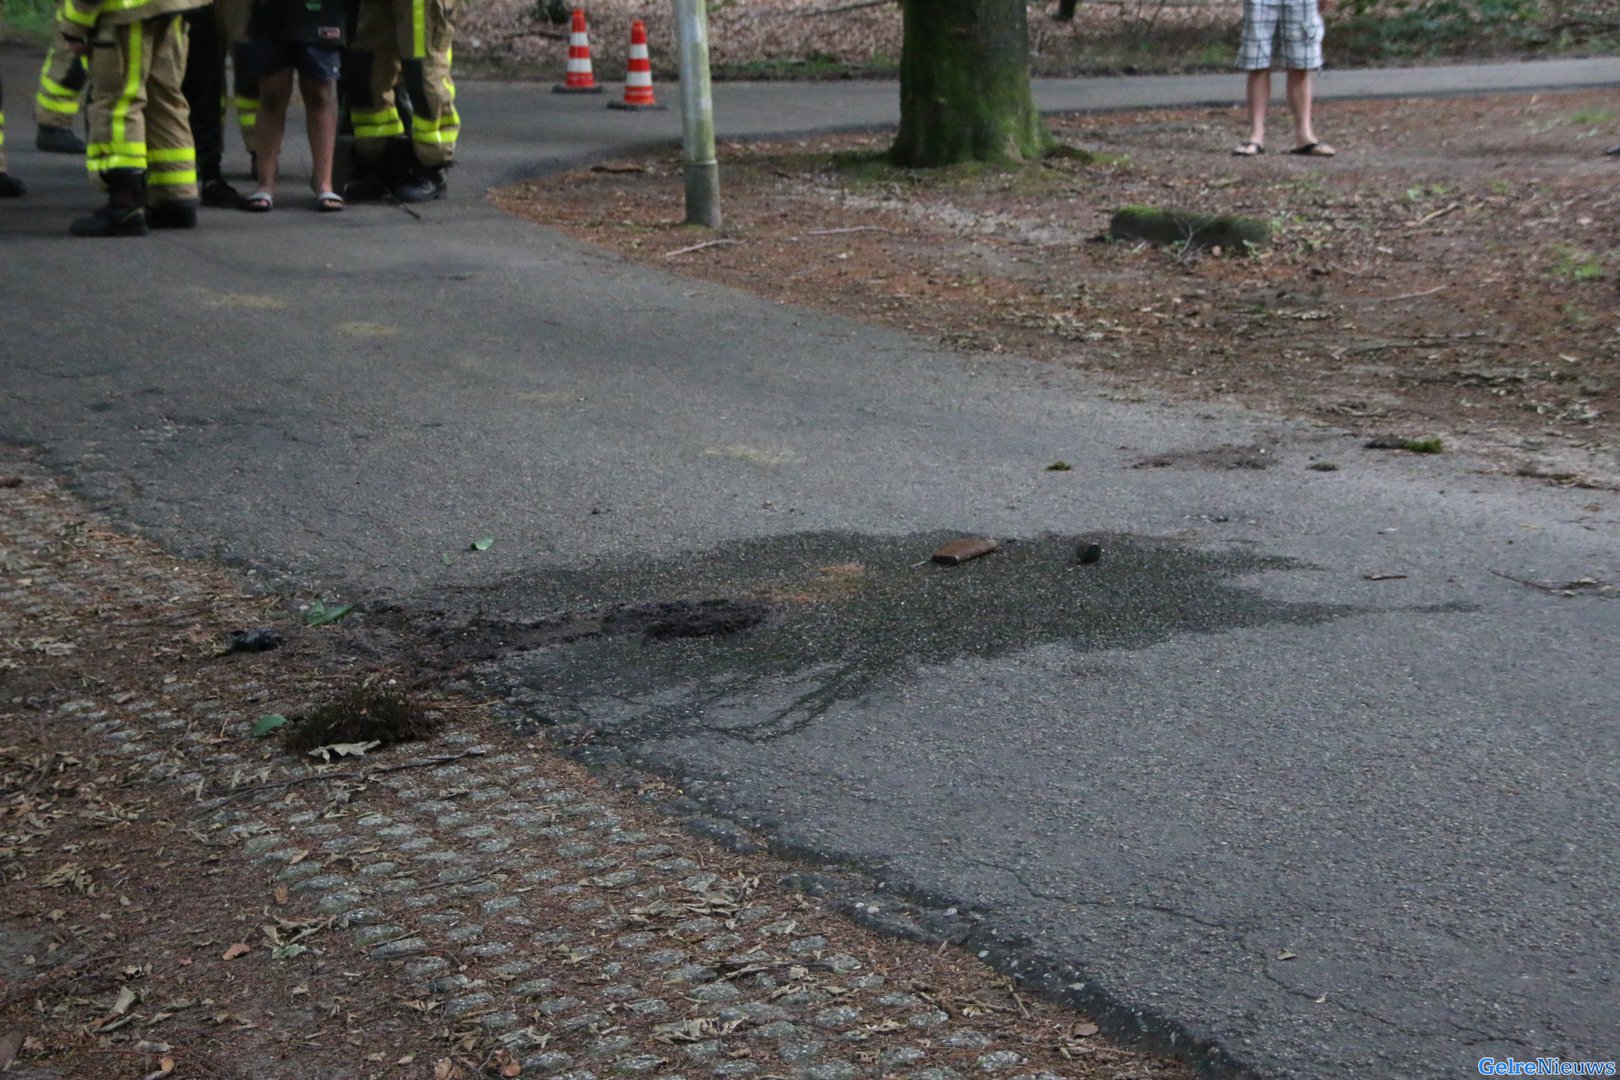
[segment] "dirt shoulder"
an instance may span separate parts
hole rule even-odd
[[[677,792],[636,778],[596,776],[548,751],[531,731],[460,699],[412,689],[411,698],[440,725],[436,738],[352,757],[353,749],[300,758],[252,730],[267,715],[293,716],[357,685],[406,686],[413,674],[355,655],[365,616],[314,629],[218,567],[179,561],[92,518],[14,451],[0,466],[0,1072],[20,1080],[426,1077],[851,1077],[1178,1078],[1185,1069],[1108,1043],[1088,1017],[1040,1001],[957,950],[877,936],[795,887],[805,868],[707,843],[658,810]],[[228,652],[230,631],[272,628],[284,641],[266,652]]]
[[[568,231],[637,261],[795,303],[922,333],[966,350],[1017,353],[1093,374],[1100,389],[1130,400],[1224,401],[1347,429],[1374,439],[1431,440],[1471,456],[1484,471],[1600,488],[1620,484],[1620,214],[1620,159],[1603,156],[1620,121],[1620,99],[1606,91],[1435,100],[1334,103],[1322,110],[1318,125],[1341,152],[1333,160],[1288,156],[1284,115],[1269,154],[1247,159],[1230,156],[1243,128],[1237,109],[1160,110],[1060,119],[1053,126],[1074,152],[1013,172],[969,167],[935,172],[896,170],[879,161],[886,136],[845,136],[721,149],[725,229],[712,237],[681,226],[679,163],[671,156],[615,162],[515,186],[495,196],[511,213]],[[1251,256],[1105,239],[1113,211],[1139,205],[1256,217],[1271,226],[1271,245]]]

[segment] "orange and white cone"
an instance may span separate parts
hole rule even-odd
[[[567,64],[564,83],[553,86],[554,93],[602,93],[602,88],[596,83],[592,67],[585,14],[583,8],[574,8],[572,18]]]
[[[665,107],[656,102],[654,95],[646,29],[642,20],[634,20],[632,27],[630,48],[622,102],[608,102],[609,107],[630,110],[661,110]]]

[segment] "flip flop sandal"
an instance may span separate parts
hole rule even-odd
[[[1292,155],[1322,157],[1336,157],[1336,151],[1331,147],[1319,142],[1312,142],[1293,148],[1287,152]]]
[[[316,193],[316,208],[322,212],[339,212],[345,209],[345,201],[340,195],[330,191]]]
[[[260,190],[252,193],[245,197],[241,204],[241,209],[250,212],[262,213],[271,211],[273,207],[273,196],[268,192]]]
[[[1233,156],[1242,156],[1247,157],[1260,155],[1266,153],[1263,144],[1252,141],[1247,141],[1234,148],[1231,152]]]

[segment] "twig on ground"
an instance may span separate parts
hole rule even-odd
[[[781,12],[781,14],[795,14],[808,17],[838,14],[851,11],[880,6],[895,2],[895,0],[854,0],[856,1],[827,8],[818,9],[802,12]]]
[[[378,775],[411,769],[445,764],[475,756],[482,756],[487,752],[479,749],[472,749],[458,753],[393,765],[313,774],[270,783],[255,785],[230,792],[220,801],[197,812],[211,813],[242,797],[262,791],[283,789],[314,781],[354,779],[364,781]]]
[[[1362,298],[1364,302],[1373,303],[1390,303],[1413,299],[1431,295],[1449,288],[1450,284],[1443,284],[1429,289],[1388,297],[1372,297]]]
[[[805,235],[814,236],[821,236],[868,232],[893,233],[895,230],[877,226],[864,225],[860,226],[813,230],[807,231]]]
[[[1462,203],[1453,203],[1431,212],[1407,225],[1409,229],[1416,228],[1462,207]]]
[[[735,239],[723,238],[704,242],[664,253],[663,257],[668,258],[683,254],[691,253],[708,248],[726,245],[733,245],[741,242]]]

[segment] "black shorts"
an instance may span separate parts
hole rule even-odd
[[[254,75],[262,78],[277,74],[291,67],[305,78],[318,82],[336,82],[340,75],[343,50],[339,47],[257,38],[252,38],[244,45],[244,60]]]

